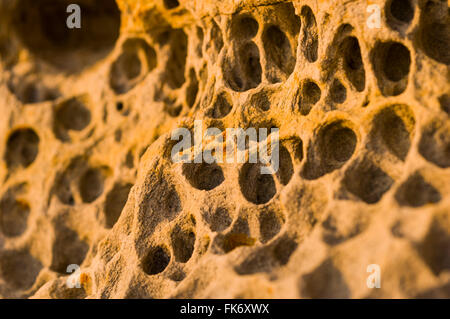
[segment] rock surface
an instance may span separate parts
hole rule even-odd
[[[74,1],[1,0],[0,5],[0,105],[3,115],[0,119],[0,298],[279,298],[450,297],[450,18],[447,0],[371,0],[381,10],[381,28],[368,28],[368,2],[335,0],[276,1],[270,0],[152,0],[81,0],[82,29],[66,29],[66,6]],[[257,164],[182,164],[171,162],[171,131],[181,126],[193,130],[194,120],[202,120],[205,128],[280,128],[280,170],[274,175],[260,175]],[[373,289],[367,287],[368,265],[380,265],[382,287]],[[81,288],[68,288],[68,265],[80,265]]]

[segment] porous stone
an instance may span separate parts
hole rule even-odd
[[[447,1],[427,0],[316,1],[232,0],[213,1],[203,0],[59,0],[0,0],[0,137],[0,297],[11,298],[376,298],[450,298],[450,68],[450,15]],[[201,120],[205,128],[280,128],[280,166],[277,174],[261,176],[258,163],[173,163],[171,131],[183,127],[193,131],[195,120]],[[74,1],[81,6],[82,29],[66,28],[66,7]],[[367,287],[368,265],[380,266],[381,288]],[[72,288],[66,283],[73,270],[69,265],[80,265],[80,288]],[[380,10],[380,28],[371,28],[367,22],[375,11],[367,11],[369,5]]]

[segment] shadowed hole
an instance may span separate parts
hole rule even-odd
[[[79,189],[82,200],[86,203],[91,203],[97,199],[103,192],[104,186],[104,176],[101,170],[93,168],[91,168],[84,173],[80,179],[79,185]]]
[[[425,54],[431,58],[443,64],[450,65],[450,16],[447,1],[442,1],[438,2],[428,1],[422,11],[419,28],[419,37]]]
[[[237,59],[227,57],[222,65],[224,78],[228,87],[235,91],[242,92],[257,87],[261,82],[261,78],[262,70],[260,62],[260,56],[258,47],[254,42],[250,41],[243,44],[238,48],[237,55]]]
[[[54,122],[53,129],[56,137],[63,141],[69,141],[70,138],[67,132],[68,130],[81,131],[85,129],[89,125],[91,121],[91,112],[86,106],[82,98],[77,98],[75,97],[61,103],[56,109]]]
[[[444,252],[450,251],[450,239],[448,218],[442,218],[438,215],[432,222],[423,242],[419,245],[418,249],[421,256],[426,263],[435,275],[438,275],[450,269],[450,255]]]
[[[65,102],[60,106],[56,112],[56,119],[64,128],[68,130],[72,130],[81,131],[89,125],[91,118],[91,113],[79,99],[74,98]]]
[[[166,72],[165,74],[167,83],[171,89],[177,89],[181,87],[184,83],[186,81],[185,76],[185,72],[187,53],[187,49],[188,41],[187,36],[182,29],[176,29],[171,31],[169,37],[169,41],[170,49],[169,58],[166,65]]]
[[[201,58],[203,55],[203,47],[204,35],[203,28],[197,26],[196,29],[197,44],[196,48],[196,52],[197,56]]]
[[[301,14],[303,25],[301,39],[301,47],[304,55],[307,60],[311,63],[316,61],[318,57],[318,43],[319,45],[318,37],[318,33],[316,20],[313,12],[309,6],[303,6],[301,10]]]
[[[205,220],[209,225],[212,231],[216,232],[220,232],[224,230],[230,226],[232,221],[231,217],[227,209],[223,207],[218,207],[212,211],[204,213],[203,216]]]
[[[300,113],[303,115],[308,115],[314,105],[320,100],[321,96],[321,90],[318,85],[314,82],[310,80],[308,80],[303,84],[301,94],[299,105],[300,109]]]
[[[391,41],[389,42],[378,42],[371,51],[371,58],[372,62],[380,89],[385,96],[395,96],[401,94],[406,89],[408,82],[408,75],[410,71],[411,61],[410,50],[400,43]]]
[[[2,252],[0,255],[0,274],[4,281],[16,289],[28,289],[33,285],[37,276],[42,268],[42,265],[40,261],[36,259],[27,251],[22,250],[18,251],[7,250]]]
[[[106,199],[104,210],[106,221],[106,228],[112,228],[119,218],[128,198],[128,195],[133,185],[129,183],[124,184],[118,183],[114,185],[112,190],[107,194]]]
[[[56,99],[60,96],[60,92],[55,87],[49,87],[41,81],[36,77],[22,77],[18,76],[16,77],[12,77],[8,80],[7,85],[8,88],[11,93],[14,94],[17,99],[24,104],[28,104],[39,103],[46,101],[52,101]]]
[[[386,19],[388,24],[392,29],[397,30],[410,23],[414,16],[414,9],[412,5],[411,0],[389,0],[386,5]]]
[[[146,73],[151,71],[155,68],[157,63],[155,50],[143,39],[134,38],[130,38],[125,41],[122,46],[122,51],[118,58],[112,63],[109,78],[110,85],[116,94],[122,94],[128,92],[142,80]]]
[[[402,205],[414,207],[418,207],[423,206],[427,204],[437,203],[441,200],[441,196],[439,192],[431,185],[424,180],[423,176],[419,173],[415,173],[406,180],[398,189],[395,196],[396,199],[399,204]]]
[[[62,274],[67,274],[67,267],[72,264],[80,265],[82,264],[89,249],[89,245],[83,240],[79,236],[75,231],[62,225],[57,225],[55,228],[55,238],[52,250],[52,262],[50,269]]]
[[[240,275],[248,275],[263,272],[269,272],[273,269],[287,264],[292,254],[297,247],[297,243],[289,237],[285,236],[270,245],[259,249],[253,252],[239,265],[233,269]]]
[[[202,163],[198,164],[192,163],[184,163],[182,169],[183,174],[190,184],[192,186],[197,189],[209,191],[219,186],[224,180],[224,176],[221,168],[216,164],[212,164]]]
[[[223,39],[222,31],[214,20],[211,20],[211,27],[206,40],[205,48],[208,55],[210,55],[212,60],[216,60],[224,44]]]
[[[410,54],[409,50],[403,45],[399,43],[391,43],[387,49],[386,56],[383,69],[385,74],[389,80],[394,81],[398,81],[408,75],[410,68],[411,61]]]
[[[392,178],[389,176],[380,168],[368,159],[365,158],[361,161],[355,162],[345,173],[343,184],[349,191],[364,201],[369,204],[373,204],[379,201],[386,192],[390,189],[394,182]]]
[[[326,174],[343,166],[352,156],[357,144],[357,137],[354,131],[348,127],[348,123],[339,120],[323,127],[320,130],[315,144],[310,146],[310,150],[308,155],[308,159],[302,172],[302,176],[307,179],[316,179]]]
[[[231,28],[233,37],[236,38],[244,38],[249,39],[253,38],[257,34],[259,27],[258,23],[255,19],[250,16],[246,15],[242,15],[244,16],[240,16],[233,18]]]
[[[191,108],[194,104],[196,100],[199,88],[199,84],[197,78],[195,70],[192,67],[189,71],[189,84],[186,91],[186,101],[187,105]]]
[[[177,0],[164,0],[164,6],[168,9],[173,9],[179,6],[179,1]]]
[[[13,18],[15,27],[20,39],[32,53],[42,58],[47,62],[59,68],[71,71],[76,71],[105,57],[113,47],[119,35],[121,13],[114,0],[98,1],[82,0],[76,1],[81,10],[81,28],[67,28],[66,21],[71,13],[66,13],[66,9],[74,1],[66,0],[55,1],[51,0],[34,1],[30,0],[19,0],[16,5]]]
[[[77,179],[84,174],[87,165],[84,159],[80,157],[75,157],[70,163],[63,171],[58,173],[55,179],[55,182],[52,188],[52,191],[63,204],[70,205],[75,205],[75,200],[72,191],[72,181]]]
[[[422,156],[428,161],[442,168],[450,167],[450,123],[439,120],[435,120],[427,125],[423,130],[421,138],[419,144],[419,151]]]
[[[271,103],[269,98],[266,92],[264,91],[262,91],[255,94],[251,97],[250,102],[252,107],[256,107],[265,112],[266,110],[267,112],[270,108]]]
[[[191,230],[187,230],[183,229],[179,226],[176,226],[171,234],[171,238],[174,255],[177,262],[186,263],[191,257],[193,253],[194,249],[195,241],[196,237],[194,232]]]
[[[442,110],[446,112],[446,113],[450,115],[450,95],[448,94],[444,94],[440,96],[438,100],[439,100],[440,106]]]
[[[284,223],[284,216],[279,212],[270,209],[260,213],[259,217],[260,231],[260,236],[261,236],[260,240],[262,243],[266,243],[274,237],[280,232],[281,228]]]
[[[22,235],[26,231],[28,222],[28,217],[30,212],[30,208],[29,204],[24,201],[15,199],[13,196],[5,196],[0,203],[0,227],[3,234],[8,237],[16,237]]]
[[[154,275],[163,272],[169,264],[171,258],[170,253],[166,247],[162,246],[157,246],[150,249],[143,261],[142,266],[145,273],[149,275]]]
[[[293,176],[294,170],[292,159],[289,151],[283,146],[282,145],[279,149],[279,168],[276,174],[279,180],[282,185],[287,185]]]
[[[207,116],[215,119],[219,119],[224,117],[230,113],[232,109],[232,103],[231,96],[226,92],[224,91],[217,95],[217,96],[213,106],[209,109],[207,110],[206,114]]]
[[[39,149],[39,138],[33,129],[29,128],[21,128],[13,131],[9,136],[7,141],[6,150],[4,157],[8,168],[12,169],[20,166],[25,168],[31,165],[37,157]]]
[[[249,42],[243,46],[240,50],[240,59],[241,63],[245,76],[247,84],[246,85],[244,91],[258,86],[261,81],[261,69],[259,52],[258,48],[254,42]]]
[[[351,294],[345,279],[340,270],[336,267],[331,259],[327,259],[318,267],[309,273],[300,278],[299,288],[302,298],[350,298]]]
[[[244,197],[250,202],[256,204],[263,204],[268,202],[274,197],[276,193],[276,189],[275,182],[272,176],[268,174],[261,174],[261,165],[249,163],[245,163],[241,169],[239,177],[239,183],[241,191]]]
[[[336,103],[340,104],[344,102],[345,102],[347,96],[347,92],[345,87],[339,80],[335,79],[332,84],[330,88],[330,92],[329,92],[331,100]]]
[[[271,83],[277,83],[283,80],[293,72],[295,66],[296,60],[293,54],[290,42],[286,35],[276,26],[272,25],[265,29],[262,36],[264,50],[267,57],[268,65],[266,65],[266,76]],[[284,74],[279,74],[279,70]]]
[[[343,54],[344,70],[346,75],[348,79],[356,89],[356,90],[360,92],[364,90],[365,86],[365,71],[363,61],[362,62],[361,49],[357,37],[346,37],[341,44],[342,56]]]
[[[369,147],[381,140],[386,145],[390,152],[400,159],[404,161],[409,151],[411,144],[411,137],[410,135],[414,128],[415,121],[409,108],[405,105],[396,105],[384,109],[377,114],[374,119],[374,127],[370,134],[372,138],[370,143],[368,145]],[[401,113],[404,118],[400,117]]]

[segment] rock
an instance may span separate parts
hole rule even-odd
[[[450,75],[449,7],[445,1],[371,0],[370,9],[365,1],[183,0],[78,0],[81,10],[81,28],[66,28],[67,6],[73,1],[0,0],[0,136],[0,253],[0,298],[305,298],[336,297],[357,298],[450,297],[450,122],[449,113]],[[192,142],[191,158],[207,147],[206,137],[195,143],[198,120],[204,130],[214,127],[224,137],[228,128],[279,130],[279,167],[271,174],[262,174],[260,162],[174,163],[170,152],[177,142],[171,138],[173,130],[184,127]],[[373,270],[380,269],[380,289],[366,283]],[[255,143],[247,139],[239,149],[247,160],[245,150],[265,143],[257,136]]]

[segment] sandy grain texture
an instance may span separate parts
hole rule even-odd
[[[4,0],[0,2],[0,156],[0,298],[281,298],[450,297],[450,18],[447,0],[302,1],[118,0],[90,1]],[[280,169],[276,175],[260,175],[258,164],[179,164],[171,162],[171,130],[180,127],[193,128],[195,118],[203,121],[205,128],[280,128]],[[65,29],[66,6],[73,1],[82,5],[82,29]],[[369,289],[366,284],[368,264],[381,266],[381,289]],[[67,288],[67,270],[69,264],[81,265],[81,288]],[[381,9],[381,29],[369,29],[367,5],[376,3]]]

